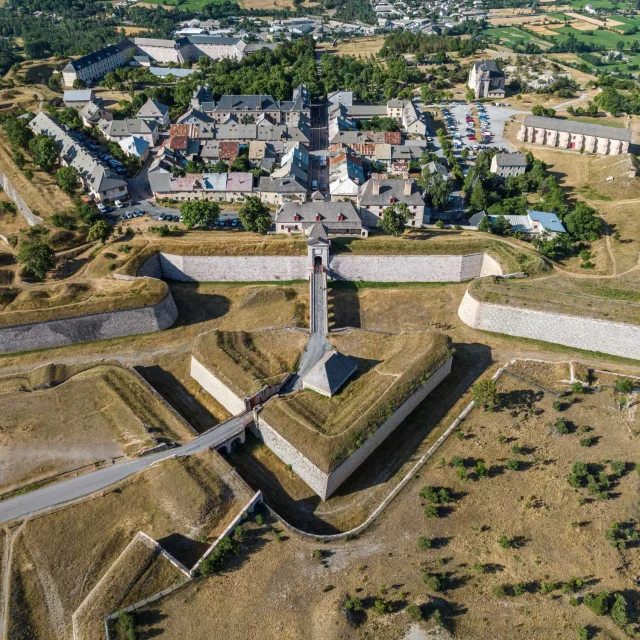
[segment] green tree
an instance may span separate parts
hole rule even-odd
[[[37,238],[33,240],[26,240],[21,243],[17,256],[18,260],[24,267],[27,274],[38,279],[44,279],[46,272],[54,266],[56,261],[55,257],[55,253],[47,240],[41,238]]]
[[[405,610],[411,619],[417,622],[423,620],[423,614],[420,606],[414,603],[410,603],[405,609]]]
[[[101,219],[93,223],[88,232],[87,236],[87,240],[91,242],[94,241],[100,241],[104,244],[113,232],[112,228],[107,221]]]
[[[29,141],[29,150],[36,164],[46,171],[51,171],[57,161],[58,155],[57,145],[53,139],[43,134],[39,134]]]
[[[72,129],[77,130],[82,129],[83,125],[82,121],[76,109],[69,107],[63,109],[57,113],[57,118],[60,123]]]
[[[249,161],[247,157],[248,156],[240,155],[235,158],[230,167],[231,172],[243,172],[249,170]]]
[[[474,185],[469,199],[469,204],[472,210],[476,212],[480,212],[486,210],[488,204],[488,200],[482,183],[479,179]]]
[[[614,601],[610,613],[611,618],[616,625],[623,629],[624,629],[629,622],[629,618],[627,612],[627,602],[623,595],[617,592],[614,597]]]
[[[421,178],[419,182],[426,194],[430,196],[433,205],[439,209],[445,209],[448,203],[451,192],[451,183],[447,180],[437,171],[432,174],[426,166],[423,169]]]
[[[510,234],[513,228],[504,215],[498,215],[494,221],[492,225],[492,232],[498,235],[505,236]]]
[[[190,229],[196,226],[203,227],[214,224],[219,216],[220,208],[217,203],[205,201],[194,201],[192,202],[183,202],[180,206],[180,211],[186,228]]]
[[[498,405],[499,403],[497,388],[495,382],[489,378],[485,380],[481,380],[472,385],[472,389],[474,404],[479,407],[481,407],[486,411],[492,412]]]
[[[255,196],[248,196],[244,204],[240,207],[238,215],[244,228],[248,231],[265,234],[272,225],[272,219],[268,206],[261,202],[259,198]]]
[[[412,216],[406,204],[402,203],[395,203],[384,209],[381,221],[380,226],[385,232],[395,236],[401,235],[404,230],[405,226]]]
[[[61,189],[67,193],[72,193],[78,185],[79,175],[76,169],[71,166],[65,166],[58,169],[56,173],[56,177],[58,185]]]
[[[19,119],[14,116],[9,116],[4,122],[4,128],[10,143],[13,147],[28,148],[29,141],[33,138],[33,133],[25,119]]]
[[[480,221],[477,226],[477,230],[482,232],[491,233],[492,230],[491,223],[489,218],[486,214]]]
[[[13,153],[13,158],[14,162],[19,169],[23,169],[26,163],[26,159],[24,155],[21,151],[17,150],[16,149]]]
[[[601,236],[602,230],[602,225],[601,221],[597,216],[597,212],[591,207],[583,202],[578,202],[572,212],[564,217],[564,222],[569,233],[576,239],[593,242]]]
[[[609,612],[610,602],[610,593],[604,589],[596,593],[586,593],[583,599],[583,603],[594,613],[599,616],[605,615]]]

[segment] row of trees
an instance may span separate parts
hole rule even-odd
[[[206,228],[214,225],[220,214],[220,207],[218,203],[205,201],[194,201],[190,202],[183,202],[180,206],[180,210],[186,229],[199,228]],[[265,234],[271,226],[273,221],[268,207],[255,196],[249,196],[239,210],[238,216],[243,226],[247,231]]]
[[[428,60],[435,54],[439,53],[458,52],[462,58],[472,55],[484,45],[481,40],[474,38],[464,38],[441,35],[428,35],[418,32],[395,30],[386,37],[384,44],[378,54],[382,58],[395,57],[404,54],[414,54],[418,62]]]

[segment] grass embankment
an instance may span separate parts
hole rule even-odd
[[[199,338],[194,347],[194,356],[220,380],[238,396],[243,397],[256,392],[265,385],[274,384],[282,380],[286,374],[294,372],[309,336],[305,333],[288,329],[271,331],[254,332],[234,331],[216,331],[205,334]]]
[[[498,278],[487,278],[472,282],[469,287],[469,291],[476,299],[484,302],[571,315],[589,317],[632,324],[640,324],[640,290],[636,282],[631,278],[611,280],[607,279],[585,279],[569,278],[560,275],[542,280],[505,280]]]
[[[306,389],[266,402],[262,415],[267,423],[276,430],[323,471],[329,472],[338,466],[341,461],[355,452],[400,405],[420,386],[428,379],[451,354],[449,339],[444,334],[430,333],[391,335],[354,330],[345,334],[333,336],[330,341],[340,352],[355,358],[358,364],[358,371],[337,394],[330,398]]]
[[[117,280],[108,279],[100,281],[77,282],[54,285],[39,285],[24,289],[7,287],[0,289],[0,327],[4,327],[60,319],[148,306],[162,301],[168,293],[168,285],[162,281],[153,279],[127,280]]]

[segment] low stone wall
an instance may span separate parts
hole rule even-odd
[[[34,226],[43,222],[44,222],[43,218],[35,215],[25,202],[4,173],[0,170],[0,184],[7,195],[16,205],[18,210],[30,226]]]
[[[334,255],[329,264],[329,277],[339,280],[381,282],[458,282],[491,275],[504,275],[497,261],[485,252],[466,255]],[[179,281],[208,282],[223,281],[266,281],[303,280],[309,278],[308,259],[304,256],[184,256],[165,253],[160,253],[146,261],[137,274]]]
[[[308,279],[309,275],[306,256],[183,256],[161,253],[160,262],[162,277],[170,280],[203,282],[226,281],[274,281],[301,280]]]
[[[591,318],[501,305],[477,301],[467,290],[457,313],[464,323],[473,328],[520,337],[540,340],[576,348],[640,360],[640,326],[614,322]]]
[[[0,328],[0,354],[63,346],[81,343],[160,331],[170,327],[177,320],[178,311],[170,292],[167,292],[166,298],[154,305],[140,307],[34,323],[17,325]]]
[[[357,280],[375,282],[459,282],[487,275],[502,275],[502,271],[498,263],[485,253],[464,255],[407,255],[401,256],[383,255],[334,255],[329,263],[330,275],[337,279],[353,281]]]
[[[451,357],[432,374],[427,382],[414,392],[364,443],[359,449],[330,473],[325,473],[301,453],[287,440],[261,418],[259,414],[254,417],[254,424],[251,429],[277,457],[287,464],[291,465],[293,471],[324,500],[336,491],[378,447],[415,409],[444,379],[450,372],[452,364]]]
[[[234,416],[246,411],[245,400],[236,394],[223,383],[207,368],[192,355],[190,374],[200,385],[204,389]]]

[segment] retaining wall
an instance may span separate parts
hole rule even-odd
[[[4,327],[0,328],[0,353],[8,353],[55,347],[159,331],[168,328],[177,320],[178,312],[170,292],[167,292],[166,298],[154,305],[47,321]]]
[[[160,265],[163,277],[170,280],[206,282],[221,281],[254,281],[303,280],[309,277],[307,261],[307,256],[183,256],[160,253]]]
[[[640,360],[640,326],[602,320],[593,318],[513,307],[478,301],[467,290],[457,313],[463,322],[473,328],[520,337],[535,339],[576,348]]]
[[[258,415],[254,420],[254,426],[250,427],[255,434],[262,439],[265,445],[286,464],[291,465],[293,471],[324,500],[336,491],[378,447],[415,409],[444,379],[450,372],[453,358],[449,358],[438,370],[434,372],[427,382],[415,391],[364,443],[359,449],[330,473],[325,473],[301,453]]]
[[[4,173],[0,170],[0,184],[9,198],[15,203],[18,210],[30,226],[33,226],[44,222],[43,218],[35,215],[22,198]]]
[[[459,282],[490,275],[504,275],[498,262],[485,252],[466,255],[407,255],[403,256],[385,255],[338,255],[331,258],[329,265],[329,277],[341,280],[358,280],[374,282]],[[207,282],[220,281],[260,281],[301,280],[309,278],[308,259],[304,256],[183,256],[161,253],[147,260],[140,270],[139,275],[182,281]]]
[[[502,270],[495,260],[483,253],[466,255],[415,255],[393,256],[341,255],[333,256],[329,264],[331,275],[337,279],[377,282],[457,282],[476,278],[482,275],[502,275]]]
[[[213,397],[226,409],[234,416],[246,411],[246,407],[245,400],[237,395],[223,383],[208,369],[192,355],[190,375]]]

